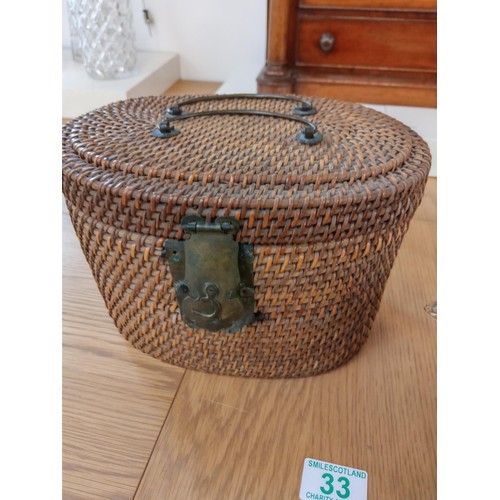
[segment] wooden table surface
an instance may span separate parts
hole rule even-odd
[[[259,380],[206,374],[167,365],[134,349],[120,336],[106,310],[63,205],[63,499],[68,499],[298,499],[304,458],[309,457],[366,470],[369,474],[368,489],[370,500],[436,499],[436,321],[424,307],[436,300],[436,179],[430,178],[422,204],[415,215],[395,263],[370,337],[359,353],[344,366],[321,376],[288,380]]]

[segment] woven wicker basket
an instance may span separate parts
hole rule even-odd
[[[416,133],[390,117],[358,104],[322,99],[307,100],[274,96],[190,96],[136,98],[112,104],[75,119],[63,127],[63,190],[73,225],[107,308],[121,334],[138,349],[169,364],[215,373],[255,377],[295,377],[319,374],[339,366],[353,356],[365,342],[380,303],[385,284],[408,225],[422,198],[430,164],[428,147]]]

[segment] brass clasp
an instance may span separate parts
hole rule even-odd
[[[231,333],[241,330],[243,326],[252,322],[254,318],[253,255],[253,245],[237,244],[234,238],[239,229],[239,221],[230,217],[217,218],[214,222],[207,223],[201,216],[184,216],[181,222],[182,229],[191,235],[186,241],[169,240],[165,241],[162,255],[167,261],[174,283],[177,299],[184,322],[191,328],[201,328],[211,331],[225,331]]]

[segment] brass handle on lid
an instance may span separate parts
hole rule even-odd
[[[156,128],[152,131],[152,136],[160,138],[169,138],[180,134],[180,130],[171,126],[171,122],[200,117],[204,116],[225,115],[253,115],[280,118],[296,121],[307,125],[295,137],[301,144],[314,145],[320,142],[323,137],[319,132],[316,125],[303,117],[274,112],[259,110],[231,109],[225,110],[210,110],[193,113],[185,113],[175,116],[167,115],[165,121],[159,123]]]
[[[178,102],[169,108],[167,110],[167,117],[176,116],[186,114],[181,108],[182,106],[202,102],[247,98],[252,99],[263,99],[286,100],[294,101],[302,104],[293,109],[292,114],[299,116],[305,116],[314,114],[317,112],[310,101],[300,97],[292,96],[269,94],[252,94],[242,93],[240,94],[225,94],[205,96],[191,98]]]

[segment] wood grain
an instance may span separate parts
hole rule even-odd
[[[431,178],[423,208],[419,210],[404,241],[385,292],[381,307],[369,339],[359,354],[344,366],[328,374],[310,378],[291,380],[259,380],[217,376],[187,371],[137,491],[136,499],[168,498],[241,499],[298,498],[303,461],[307,456],[367,470],[369,474],[369,497],[387,500],[436,499],[436,322],[423,308],[436,297],[436,222],[428,219],[433,203],[433,183]]]
[[[300,0],[300,6],[309,7],[331,7],[332,3],[337,7],[355,8],[396,9],[403,9],[436,10],[437,6],[437,0],[335,0],[333,3],[332,0]]]
[[[65,206],[63,206],[63,309],[62,313],[63,343],[63,499],[86,499],[99,498],[128,499],[132,498],[153,446],[183,375],[183,369],[162,364],[134,349],[120,336],[106,310],[72,228]]]
[[[290,10],[295,6],[296,0],[289,1],[277,0],[269,0],[268,5],[268,34],[267,57],[269,65],[274,69],[286,67],[289,49],[288,43],[290,24],[289,20],[290,16]]]
[[[437,47],[436,21],[406,19],[378,18],[371,19],[343,18],[329,18],[312,16],[300,20],[297,32],[298,38],[296,64],[300,66],[318,66],[335,68],[392,69],[401,70],[436,71]],[[336,39],[332,51],[324,52],[320,49],[319,41],[324,33],[332,33]]]
[[[437,107],[437,86],[433,83],[420,86],[400,80],[399,84],[393,85],[393,82],[382,79],[365,77],[359,80],[354,77],[346,78],[340,75],[324,75],[308,72],[297,76],[294,92],[300,95],[327,97],[346,101],[376,104],[399,105],[406,106],[410,101],[412,106],[431,107]]]
[[[167,96],[171,96],[191,94],[212,94],[216,92],[222,84],[221,82],[208,82],[204,81],[184,80],[179,80],[166,90],[163,95]]]
[[[258,92],[281,93],[290,93],[339,99],[356,102],[436,107],[436,4],[435,0],[287,0],[268,0],[269,11],[266,64],[257,77]],[[332,34],[335,38],[333,49],[327,53],[320,52],[319,42],[323,34]]]

